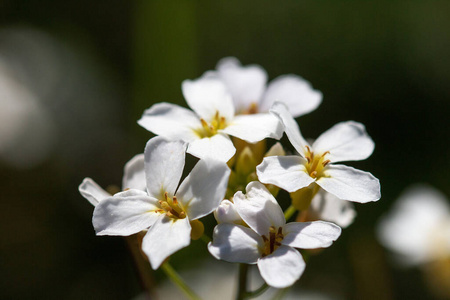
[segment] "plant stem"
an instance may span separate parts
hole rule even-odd
[[[189,299],[194,300],[200,300],[201,298],[195,294],[179,275],[171,266],[168,262],[166,262],[162,264],[161,268],[173,283],[178,286],[178,287]]]
[[[250,298],[254,298],[260,295],[266,291],[269,286],[268,287],[267,283],[264,283],[262,286],[255,290],[250,292],[247,292],[244,296],[245,299]]]
[[[238,287],[238,291],[236,299],[238,300],[242,300],[245,299],[246,292],[247,286],[247,276],[249,264],[239,264],[239,272]]]
[[[293,215],[297,210],[296,209],[293,205],[292,205],[288,207],[284,213],[284,215],[287,222]]]

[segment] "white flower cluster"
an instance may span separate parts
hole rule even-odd
[[[84,180],[79,189],[82,195],[94,205],[93,224],[97,234],[127,236],[146,230],[141,249],[147,255],[153,269],[157,269],[169,256],[203,235],[203,225],[199,219],[213,212],[219,224],[214,228],[213,239],[208,245],[209,252],[216,258],[231,262],[257,265],[262,276],[268,285],[279,288],[290,286],[299,279],[305,268],[305,261],[295,248],[312,249],[328,247],[341,235],[341,227],[349,226],[356,214],[350,201],[364,203],[380,199],[380,182],[369,173],[336,163],[344,161],[361,160],[371,155],[375,146],[362,124],[351,121],[340,123],[324,133],[311,145],[302,136],[294,118],[310,112],[318,107],[322,100],[322,94],[312,88],[308,82],[295,75],[280,76],[267,84],[267,73],[258,65],[242,66],[236,58],[225,58],[219,62],[216,70],[207,72],[197,80],[185,80],[182,84],[182,91],[190,110],[170,103],[158,103],[146,110],[138,124],[159,136],[149,139],[144,153],[133,158],[125,167],[122,192],[110,195],[89,178]],[[285,156],[283,148],[277,143],[266,153],[265,138],[281,139],[284,131],[298,154]],[[293,205],[284,214],[275,197],[280,187],[290,193]],[[181,181],[187,152],[200,159],[188,176]],[[296,210],[300,211],[295,222],[285,223]]]

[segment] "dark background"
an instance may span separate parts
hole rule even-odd
[[[446,1],[413,2],[401,1],[244,1],[49,1],[2,0],[0,4],[0,57],[17,69],[16,78],[32,91],[48,112],[52,125],[52,145],[43,157],[30,163],[23,163],[30,154],[24,150],[22,159],[13,163],[6,159],[0,160],[0,235],[0,299],[129,299],[142,292],[124,241],[117,237],[96,237],[91,224],[92,206],[78,194],[77,188],[84,177],[92,177],[103,187],[121,184],[123,164],[142,150],[151,134],[136,124],[144,110],[156,102],[167,101],[185,105],[181,92],[181,80],[197,78],[224,56],[236,56],[244,64],[259,64],[266,69],[271,79],[283,74],[293,73],[302,76],[325,95],[318,110],[297,119],[305,137],[314,138],[339,121],[354,120],[363,123],[376,144],[375,153],[367,160],[350,165],[371,172],[382,182],[382,198],[379,202],[356,206],[358,217],[337,242],[319,256],[311,258],[306,271],[298,283],[299,288],[318,290],[340,299],[433,299],[419,269],[404,270],[390,264],[389,256],[376,241],[374,229],[379,218],[408,185],[418,182],[427,182],[449,196],[450,84],[450,3]],[[177,269],[191,268],[208,253],[203,245],[194,242],[195,255],[187,248],[174,256]],[[26,148],[27,135],[15,144],[18,152]],[[155,275],[156,282],[162,277],[159,270]]]

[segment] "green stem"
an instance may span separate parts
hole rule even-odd
[[[248,299],[257,297],[263,293],[267,290],[269,286],[268,287],[267,283],[264,283],[262,286],[255,290],[254,291],[245,293],[244,298]]]
[[[290,207],[288,207],[284,213],[284,215],[287,222],[293,215],[297,210],[296,209],[292,204]]]
[[[189,299],[194,300],[200,300],[201,298],[194,293],[190,288],[183,280],[176,271],[172,268],[168,262],[164,262],[161,267],[162,269],[172,282],[179,287],[179,288]]]
[[[286,293],[288,292],[289,288],[288,286],[288,288],[284,288],[279,290],[274,296],[272,299],[273,300],[279,300],[283,299]]]
[[[239,264],[239,274],[238,287],[238,291],[236,299],[238,300],[242,300],[245,299],[246,292],[247,286],[247,277],[248,269],[249,265],[245,264]]]

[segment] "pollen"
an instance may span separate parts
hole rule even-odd
[[[317,178],[321,176],[325,167],[331,162],[329,159],[326,159],[327,155],[330,154],[330,151],[327,151],[321,154],[316,154],[312,151],[310,147],[306,145],[305,158],[307,162],[306,164],[306,168],[309,176],[313,178]]]
[[[170,197],[169,196],[167,192],[165,192],[164,195],[164,200],[159,200],[158,202],[160,206],[160,209],[156,210],[157,212],[165,214],[169,217],[173,219],[182,219],[186,218],[186,214],[184,210],[178,200],[176,196]]]
[[[264,257],[272,253],[280,246],[281,246],[281,241],[283,240],[284,236],[282,231],[282,227],[278,227],[278,229],[273,226],[271,226],[269,230],[268,237],[266,235],[262,235],[262,236],[264,243],[264,247],[262,250],[262,257]]]

